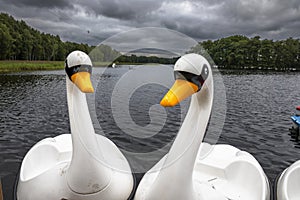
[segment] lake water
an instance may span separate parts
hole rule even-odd
[[[291,126],[290,116],[294,113],[295,106],[300,105],[300,73],[263,72],[221,71],[226,93],[226,101],[227,111],[224,125],[218,143],[226,143],[251,153],[260,163],[264,169],[271,183],[282,170],[300,158],[300,144],[291,138],[288,130]],[[43,138],[56,136],[61,134],[70,133],[66,96],[65,76],[64,71],[49,71],[45,72],[34,72],[0,75],[0,176],[2,181],[5,199],[12,199],[14,183],[22,160],[27,151],[37,142]],[[154,83],[135,88],[128,101],[129,111],[131,118],[124,122],[122,126],[129,124],[134,121],[142,130],[129,129],[133,134],[128,134],[115,120],[112,110],[119,110],[118,104],[123,102],[113,102],[111,96],[126,93],[122,88],[126,88],[126,84],[120,85],[120,90],[115,90],[121,77],[129,71],[136,68],[131,66],[125,66],[114,69],[107,69],[102,75],[103,69],[95,69],[95,74],[102,74],[98,82],[95,98],[95,113],[103,134],[115,142],[129,158],[132,167],[138,164],[139,160],[130,158],[131,153],[142,153],[146,155],[158,149],[162,150],[154,157],[149,158],[149,163],[143,163],[145,170],[158,160],[158,156],[164,156],[175,137],[181,122],[181,114],[185,112],[183,108],[177,107],[173,109],[165,110],[152,105],[157,104],[166,91],[166,88]],[[146,128],[149,123],[154,127],[160,127],[157,132],[149,137]],[[156,112],[162,114],[164,121],[152,120],[152,114]],[[143,137],[146,133],[147,137]]]

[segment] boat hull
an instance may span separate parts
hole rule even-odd
[[[300,195],[299,184],[300,186],[300,160],[294,163],[289,167],[282,172],[277,181],[275,193],[276,197],[277,200],[294,200],[299,199]]]
[[[67,182],[67,172],[72,156],[72,140],[70,134],[66,134],[51,138],[47,138],[37,143],[26,155],[21,166],[17,188],[17,200],[38,200],[42,199],[49,200],[57,199],[64,200],[70,199],[75,200],[108,200],[127,200],[131,194],[134,184],[132,175],[130,172],[130,167],[125,158],[115,145],[112,149],[112,142],[106,138],[100,135],[97,135],[98,142],[102,144],[102,149],[110,148],[111,154],[106,156],[113,156],[115,160],[110,162],[122,168],[122,170],[118,170],[115,166],[107,164],[107,167],[110,167],[111,173],[111,177],[109,185],[101,191],[89,194],[82,194],[72,191]]]
[[[220,144],[216,145],[210,145],[206,143],[202,143],[194,168],[193,175],[193,188],[196,195],[194,195],[194,199],[201,200],[221,200],[225,199],[246,200],[270,200],[270,188],[268,180],[262,168],[254,157],[248,153],[229,145]],[[139,185],[135,196],[135,200],[148,200],[145,196],[155,181],[156,177],[158,176],[167,155],[162,160],[153,167],[150,171],[146,173]],[[166,185],[173,184],[168,181]],[[182,188],[176,188],[176,190],[182,190]]]

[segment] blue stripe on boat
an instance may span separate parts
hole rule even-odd
[[[294,121],[294,122],[300,126],[300,116],[297,116],[295,115],[290,118]]]

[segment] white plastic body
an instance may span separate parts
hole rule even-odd
[[[226,200],[230,199],[239,200],[270,200],[270,189],[268,180],[262,168],[253,156],[230,145],[222,144],[214,145],[210,145],[206,143],[202,143],[199,152],[210,152],[205,158],[199,153],[193,171],[192,179],[193,183],[192,188],[188,189],[187,190],[186,185],[182,184],[181,187],[176,188],[171,192],[178,191],[170,198],[165,197],[164,200],[179,200],[183,198],[179,196],[177,197],[174,195],[184,194],[184,189],[188,191],[192,189],[196,194],[195,199],[200,200]],[[167,156],[167,155],[157,163],[143,178],[139,185],[135,196],[135,200],[151,200],[149,192],[161,170]],[[173,186],[176,179],[173,177],[180,173],[184,173],[184,169],[174,172],[174,176],[165,181],[166,186],[165,190],[159,191],[161,196],[167,195],[168,189]]]
[[[21,167],[17,191],[17,200],[38,200],[42,199],[49,200],[59,199],[86,200],[127,200],[131,193],[133,188],[133,179],[129,164],[124,156],[112,141],[102,136],[95,134],[91,119],[89,113],[85,95],[66,76],[67,82],[67,92],[70,122],[71,130],[71,134],[66,134],[51,138],[44,139],[31,148],[24,158]]]
[[[196,74],[202,72],[202,66],[207,65],[209,69],[209,75],[201,90],[192,96],[190,107],[184,121],[174,142],[168,154],[161,159],[157,164],[144,175],[137,189],[134,200],[154,200],[158,199],[169,200],[180,200],[184,199],[193,200],[226,200],[230,199],[241,200],[269,200],[270,196],[269,184],[266,176],[263,170],[254,157],[249,154],[229,145],[217,145],[211,146],[202,142],[211,113],[213,100],[213,81],[212,72],[209,64],[202,56],[194,54],[189,54],[184,56],[182,60],[178,60],[173,70],[184,71]],[[202,143],[202,148],[199,148]]]
[[[283,171],[283,172],[280,176],[277,183],[276,193],[277,197],[277,200],[296,200],[300,199],[300,189],[299,191],[300,183],[300,160],[294,163],[289,167]]]

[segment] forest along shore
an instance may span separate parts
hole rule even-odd
[[[169,64],[174,64],[178,58],[178,54],[173,57],[156,56],[149,54],[128,54],[124,55],[111,47],[107,45],[101,44],[97,46],[93,46],[86,44],[66,41],[62,41],[58,35],[55,36],[50,34],[41,32],[29,26],[23,21],[17,21],[11,16],[5,13],[0,13],[0,33],[2,33],[2,38],[0,42],[0,68],[0,73],[6,73],[19,71],[36,70],[48,70],[63,69],[63,61],[69,53],[75,50],[80,50],[88,53],[93,61],[95,66],[108,66],[115,62],[117,66],[127,64],[127,65],[152,63]],[[191,48],[189,52],[198,53],[205,56],[208,60],[220,69],[257,70],[280,71],[300,71],[300,39],[289,38],[281,40],[272,40],[261,38],[257,36],[251,38],[241,35],[235,35],[215,40],[208,40],[200,42],[195,46]]]

